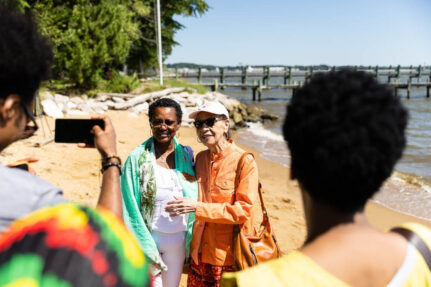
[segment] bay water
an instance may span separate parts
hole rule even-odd
[[[398,94],[409,113],[409,119],[407,131],[407,145],[402,158],[396,166],[396,170],[391,177],[374,197],[373,200],[387,207],[422,219],[431,220],[431,99],[426,97],[426,89],[411,89],[410,99],[407,99],[407,94],[405,90],[399,90]],[[279,116],[279,120],[274,122],[268,121],[262,123],[250,123],[248,128],[241,129],[237,132],[240,143],[245,144],[259,150],[266,159],[286,166],[290,165],[290,156],[286,144],[283,139],[281,129],[286,111],[286,107],[291,97],[291,90],[277,89],[263,90],[261,102],[253,102],[251,89],[244,90],[237,88],[227,88],[221,91],[227,95],[233,97],[246,104],[259,107]],[[282,78],[271,78],[271,85],[282,84]],[[225,82],[238,83],[238,79],[228,78]],[[387,81],[386,77],[378,79],[383,82]],[[305,79],[298,78],[292,80],[301,81]],[[400,82],[407,81],[407,79],[400,79]],[[253,78],[249,78],[249,82],[253,81]],[[205,79],[209,83],[212,79]],[[427,81],[424,77],[421,81]],[[196,82],[192,78],[190,82]]]

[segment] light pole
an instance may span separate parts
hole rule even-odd
[[[156,0],[156,17],[157,37],[157,46],[158,54],[159,72],[160,84],[162,87],[163,83],[163,75],[162,56],[162,52],[161,33],[161,29],[160,10],[160,0]]]

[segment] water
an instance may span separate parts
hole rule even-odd
[[[375,201],[387,207],[424,219],[431,220],[431,99],[426,99],[426,89],[411,89],[411,99],[406,100],[406,90],[399,90],[398,94],[409,111],[409,121],[407,131],[407,146],[402,158],[396,166],[396,171],[374,198]],[[262,156],[270,160],[286,166],[290,165],[290,155],[285,143],[281,134],[281,127],[284,117],[287,104],[291,96],[291,91],[282,89],[264,90],[262,94],[263,102],[252,102],[252,90],[243,90],[235,88],[226,88],[223,93],[236,98],[247,104],[263,108],[274,114],[280,116],[280,120],[276,122],[268,121],[262,124],[250,124],[250,128],[239,130],[239,142],[251,146],[262,152]],[[271,78],[271,84],[282,84],[282,78]],[[226,82],[237,83],[238,79],[227,78]],[[406,82],[407,78],[402,78],[399,82]],[[302,77],[292,80],[303,81]],[[379,80],[386,82],[386,77]],[[211,79],[205,79],[206,82],[211,82]],[[249,78],[249,83],[255,79]]]

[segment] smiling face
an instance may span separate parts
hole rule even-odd
[[[218,144],[226,139],[224,135],[228,131],[229,127],[229,120],[215,120],[213,126],[209,127],[207,124],[203,124],[203,125],[196,129],[198,137],[204,145],[210,148]],[[195,121],[199,121],[203,122],[207,120],[219,116],[214,114],[206,112],[201,112],[196,116]]]
[[[175,108],[171,107],[157,107],[154,112],[152,119],[150,119],[150,123],[153,135],[155,142],[162,143],[167,143],[171,141],[180,127],[182,125],[178,121]]]

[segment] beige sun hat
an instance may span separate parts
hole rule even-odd
[[[201,112],[206,112],[211,113],[217,115],[222,115],[226,116],[227,119],[229,119],[229,114],[225,106],[218,102],[207,102],[199,106],[197,110],[191,113],[189,116],[190,119],[195,119],[197,115]]]

